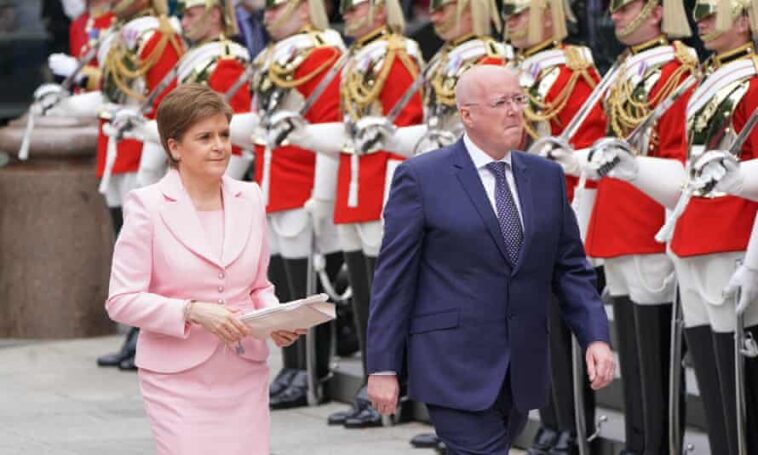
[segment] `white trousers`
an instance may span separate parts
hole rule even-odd
[[[644,305],[653,305],[673,302],[674,297],[675,277],[673,264],[670,258],[662,254],[630,255],[606,259],[604,264],[606,281],[611,296],[617,296],[628,295],[633,302]]]
[[[365,255],[374,257],[378,256],[381,244],[383,233],[383,223],[380,221],[344,224],[337,225],[337,229],[340,247],[343,251],[348,252],[362,251]]]
[[[682,258],[672,254],[679,283],[685,326],[690,327],[705,325],[710,325],[715,332],[726,333],[735,331],[736,324],[735,307],[734,299],[724,299],[723,292],[736,268],[736,261],[744,256],[744,252],[729,252],[687,257]],[[752,326],[758,324],[758,302],[753,302],[748,308],[745,314],[745,326]]]
[[[317,250],[323,254],[329,254],[340,251],[337,230],[332,222],[326,220],[319,230],[319,237],[315,236],[313,226],[313,219],[309,212],[302,208],[289,210],[275,212],[268,215],[269,238],[271,255],[279,254],[286,259],[296,259],[307,258],[313,250],[312,242],[315,237]]]

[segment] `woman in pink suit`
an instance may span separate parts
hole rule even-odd
[[[199,84],[186,84],[172,91],[162,102],[156,116],[163,147],[168,152],[171,171],[158,183],[130,192],[124,205],[125,223],[115,246],[109,292],[106,308],[112,320],[141,328],[136,358],[142,395],[159,454],[269,454],[269,437],[267,344],[250,336],[247,327],[237,319],[240,313],[279,304],[267,276],[269,256],[264,204],[257,184],[237,181],[224,176],[231,152],[229,137],[230,108],[217,93]],[[278,346],[291,345],[300,333],[280,331],[271,335]]]

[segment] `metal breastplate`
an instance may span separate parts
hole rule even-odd
[[[459,136],[463,131],[455,102],[455,89],[458,80],[463,73],[487,56],[496,56],[505,57],[505,52],[501,44],[487,39],[475,38],[453,46],[443,47],[431,60],[425,71],[425,90],[424,101],[426,122],[429,128],[449,131]]]
[[[651,111],[643,106],[650,101],[652,91],[661,76],[661,66],[648,68],[643,74],[629,77],[613,85],[611,89],[611,96],[620,96],[619,90],[625,93],[623,101],[617,104],[606,103],[606,113],[610,125],[617,124],[623,124],[621,117],[631,116],[644,119],[644,116]],[[654,124],[643,133],[643,138],[640,142],[641,146],[639,151],[642,156],[648,155],[651,150],[657,147],[658,139]],[[619,132],[610,126],[608,132],[609,136],[617,136]],[[620,126],[619,130],[623,131],[624,137],[631,132],[631,128],[625,128]]]
[[[252,81],[251,91],[254,97],[255,107],[258,111],[264,113],[269,116],[280,110],[297,111],[304,102],[304,98],[294,86],[290,87],[287,83],[295,80],[295,73],[298,68],[306,59],[312,47],[289,45],[286,41],[274,44],[263,52],[254,62],[255,70],[255,76]]]
[[[147,44],[152,39],[160,24],[159,19],[152,17],[143,17],[134,20],[124,26],[112,40],[108,49],[103,70],[102,92],[109,102],[124,105],[138,105],[147,94],[147,87],[144,74],[133,75],[140,72],[141,60],[141,55]]]

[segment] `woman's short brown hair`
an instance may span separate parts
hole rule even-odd
[[[172,158],[168,145],[168,139],[180,141],[187,130],[199,121],[218,114],[223,114],[230,122],[233,112],[231,108],[221,95],[204,85],[196,83],[187,83],[179,86],[173,90],[161,101],[156,114],[157,125],[161,143],[168,157],[169,163],[173,168],[178,163]]]

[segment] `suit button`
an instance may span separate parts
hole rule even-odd
[[[219,293],[223,292],[224,288],[223,286],[218,286],[217,289]]]
[[[224,279],[225,277],[225,275],[223,271],[219,273],[218,276],[219,279]]]

